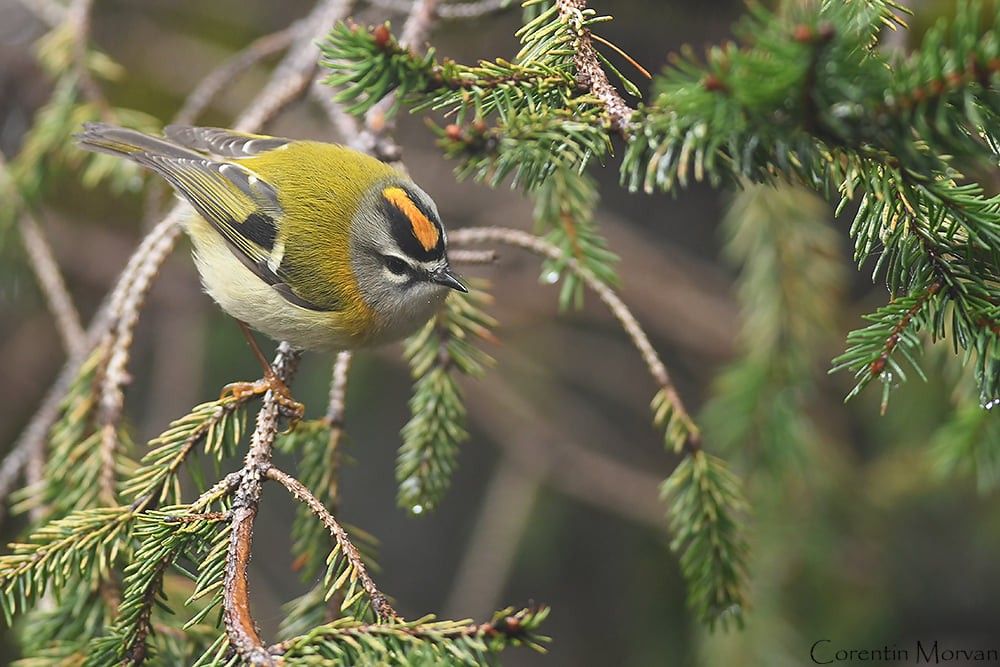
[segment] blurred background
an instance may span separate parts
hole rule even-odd
[[[650,423],[649,401],[655,388],[624,333],[592,295],[581,310],[558,314],[558,287],[539,283],[537,260],[504,248],[496,265],[463,267],[463,273],[492,281],[500,344],[488,350],[499,361],[481,382],[464,382],[472,437],[464,446],[451,491],[436,512],[413,518],[395,505],[394,461],[411,385],[399,345],[355,356],[347,402],[350,466],[342,473],[342,518],[378,537],[379,582],[405,616],[486,617],[494,609],[538,600],[554,608],[543,630],[554,639],[547,657],[515,649],[502,656],[508,665],[809,665],[809,646],[823,638],[842,648],[912,647],[916,639],[962,648],[996,647],[1000,618],[1000,498],[968,475],[943,475],[934,451],[965,392],[946,348],[927,357],[928,382],[913,379],[895,394],[886,416],[879,416],[879,390],[874,387],[846,405],[841,401],[852,385],[849,374],[825,375],[849,331],[886,299],[885,288],[851,265],[850,209],[832,227],[836,290],[799,290],[803,309],[823,303],[831,325],[813,337],[793,404],[809,427],[778,437],[727,438],[727,403],[716,403],[706,416],[707,448],[728,458],[744,480],[753,513],[751,525],[753,604],[744,632],[708,633],[685,608],[685,587],[669,545],[658,485],[676,465]],[[727,388],[716,379],[756,345],[736,288],[740,267],[723,258],[723,223],[734,193],[696,184],[676,198],[625,193],[617,184],[617,163],[595,173],[603,186],[598,221],[620,259],[621,293],[646,328],[690,407],[698,411]],[[167,122],[204,74],[254,39],[283,27],[312,7],[306,0],[145,0],[99,0],[93,12],[93,40],[128,72],[105,92],[116,106],[135,108]],[[260,374],[236,326],[202,294],[185,239],[159,277],[139,328],[127,407],[138,441],[142,442],[232,381]],[[51,173],[62,196],[52,197],[39,216],[81,312],[90,316],[147,228],[144,195],[83,189],[75,173]],[[16,438],[63,362],[60,341],[30,272],[5,261],[0,292],[0,451]],[[618,0],[593,6],[616,17],[600,33],[654,72],[685,42],[699,49],[725,40],[745,7],[740,1]],[[413,177],[435,197],[447,227],[499,224],[531,229],[531,204],[517,192],[457,182],[420,118],[402,116],[398,138]],[[0,148],[12,157],[51,88],[31,52],[46,27],[17,0],[0,0]],[[255,615],[269,636],[281,618],[280,605],[309,588],[291,571],[287,531],[294,508],[283,492],[268,488],[261,509],[251,575]],[[430,38],[440,55],[463,61],[514,55],[521,12],[514,8],[476,20],[440,22]],[[332,358],[307,354],[293,388],[313,417],[325,410]],[[274,57],[236,83],[199,121],[227,126],[266,79]],[[312,101],[296,105],[267,129],[271,134],[336,140],[323,114]],[[954,2],[914,2],[913,32],[891,37],[892,48],[905,48],[936,18],[951,13]],[[781,212],[810,210],[828,226],[833,212],[805,194]],[[360,4],[355,19],[368,23],[401,18],[389,8]],[[782,388],[765,382],[752,401],[771,402]],[[23,526],[16,516],[1,527],[6,542]],[[796,460],[775,465],[774,453]]]

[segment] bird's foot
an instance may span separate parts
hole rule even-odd
[[[220,400],[230,397],[240,401],[270,391],[278,407],[279,413],[288,420],[287,432],[293,431],[304,415],[304,405],[294,399],[288,385],[272,372],[268,372],[263,378],[250,382],[237,382],[228,384],[224,387],[220,396]]]

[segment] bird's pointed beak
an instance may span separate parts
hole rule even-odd
[[[436,283],[464,293],[468,293],[468,288],[454,275],[449,267],[444,268],[431,274],[431,280]]]

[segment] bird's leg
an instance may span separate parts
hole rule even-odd
[[[248,326],[242,320],[236,320],[255,357],[262,366],[264,374],[263,378],[252,382],[237,382],[226,385],[222,390],[221,399],[230,396],[239,399],[262,394],[270,389],[281,411],[289,420],[289,431],[293,430],[304,414],[304,405],[293,398],[287,385],[275,373],[272,367],[260,349]]]

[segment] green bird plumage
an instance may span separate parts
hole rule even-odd
[[[322,142],[298,141],[215,128],[168,126],[163,138],[102,124],[88,124],[78,138],[83,148],[124,156],[160,174],[193,209],[186,226],[195,248],[195,258],[206,289],[225,311],[267,334],[305,349],[349,349],[398,338],[415,330],[433,314],[449,288],[465,290],[449,270],[446,253],[446,237],[433,201],[411,181],[388,165],[350,148]]]

